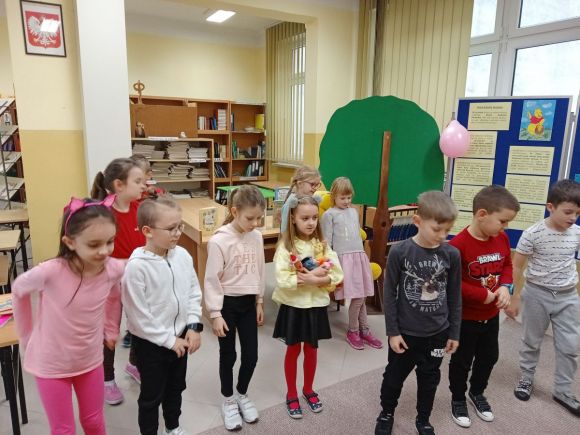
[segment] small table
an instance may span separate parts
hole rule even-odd
[[[9,230],[5,231],[0,231],[0,251],[9,251],[11,256],[12,261],[13,275],[15,279],[17,275],[16,260],[16,253],[20,240],[20,236],[22,232],[19,230]]]
[[[27,209],[13,209],[11,210],[0,210],[0,225],[9,225],[14,224],[19,226],[20,232],[20,247],[22,255],[23,265],[24,271],[28,270],[28,260],[26,248],[26,241],[24,231],[24,226],[29,220]]]
[[[18,414],[18,409],[17,392],[19,398],[21,410],[22,424],[28,423],[27,411],[19,353],[18,339],[13,318],[7,324],[0,328],[0,361],[2,377],[7,398],[9,402],[13,434],[20,435],[20,428]],[[11,297],[10,293],[5,295],[0,295],[0,302],[3,302]]]

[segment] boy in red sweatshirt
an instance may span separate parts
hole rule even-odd
[[[499,310],[508,307],[513,286],[511,254],[509,240],[504,230],[515,217],[520,208],[518,201],[504,186],[493,185],[484,188],[475,195],[473,202],[473,217],[471,225],[465,228],[451,240],[450,244],[458,249],[461,255],[462,277],[461,287],[463,307],[459,349],[451,357],[449,372],[450,389],[452,394],[452,418],[460,427],[469,427],[471,423],[467,407],[466,396],[468,375],[471,370],[469,396],[477,414],[482,420],[490,422],[494,419],[491,407],[483,394],[499,354],[498,336],[499,328]]]

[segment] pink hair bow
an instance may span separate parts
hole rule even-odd
[[[65,222],[65,235],[67,232],[68,224],[73,214],[86,207],[93,206],[104,206],[108,208],[111,208],[115,200],[116,196],[115,194],[111,194],[106,197],[100,201],[88,201],[84,199],[80,199],[72,197],[68,205],[64,207],[63,213],[69,213]]]

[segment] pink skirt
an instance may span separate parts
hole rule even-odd
[[[344,275],[343,285],[335,290],[334,295],[336,300],[359,298],[374,295],[374,285],[371,272],[369,259],[364,251],[358,252],[346,253],[338,256]]]

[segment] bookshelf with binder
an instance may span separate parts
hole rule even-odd
[[[17,113],[15,98],[0,98],[0,209],[5,209],[24,208],[26,200],[20,146]]]
[[[225,100],[208,100],[188,98],[142,96],[142,104],[138,104],[138,96],[130,95],[132,114],[131,124],[133,130],[136,119],[133,114],[137,106],[153,106],[161,108],[168,105],[171,110],[178,110],[176,106],[196,110],[195,116],[190,115],[179,122],[187,127],[176,128],[176,116],[158,116],[148,121],[154,126],[154,131],[161,131],[174,136],[187,129],[186,134],[189,138],[198,138],[212,141],[212,145],[208,147],[208,166],[209,172],[208,195],[215,199],[218,187],[253,181],[268,181],[268,169],[266,136],[263,126],[265,104],[244,103]],[[149,125],[145,123],[146,134],[151,134]],[[160,165],[168,162],[152,162]],[[164,172],[166,167],[158,166]],[[134,138],[133,143],[137,142],[139,138]],[[182,140],[175,137],[176,142]],[[161,188],[165,182],[161,180]],[[173,128],[166,128],[169,124]]]

